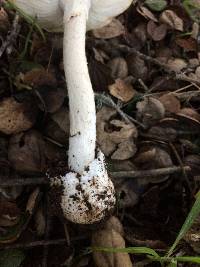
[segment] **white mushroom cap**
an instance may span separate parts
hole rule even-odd
[[[63,13],[62,9],[59,4],[60,0],[11,0],[15,5],[25,13],[29,15],[29,16],[36,17],[41,27],[49,31],[56,32],[62,31],[63,29]]]
[[[22,10],[27,14],[33,17],[37,17],[38,21],[43,28],[49,31],[63,31],[63,10],[68,9],[70,13],[73,6],[74,0],[11,0]],[[133,0],[87,0],[90,5],[87,24],[87,30],[90,30],[102,27],[109,23],[112,18],[120,14],[124,11],[129,7]]]
[[[104,218],[115,205],[115,193],[113,184],[111,180],[108,176],[105,166],[104,156],[102,152],[98,150],[97,158],[93,160],[85,171],[80,175],[74,172],[70,172],[60,178],[52,179],[52,185],[60,184],[60,180],[63,188],[63,194],[61,198],[61,205],[64,217],[71,221],[75,223],[84,224],[91,224],[99,221]]]

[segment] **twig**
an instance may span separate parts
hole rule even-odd
[[[150,170],[134,171],[125,171],[113,172],[109,172],[110,175],[116,178],[121,178],[125,177],[130,178],[140,178],[145,176],[147,178],[153,176],[158,176],[170,174],[177,173],[182,171],[182,167],[176,166],[170,166],[170,167],[154,169]],[[10,186],[18,186],[44,184],[49,184],[49,180],[45,177],[42,177],[38,178],[25,178],[13,179],[9,179],[9,181],[4,181],[1,177],[0,180],[0,185],[9,187]],[[188,172],[192,169],[188,166],[183,166],[184,171]]]
[[[182,167],[172,166],[170,167],[162,168],[150,170],[134,171],[125,171],[115,172],[111,172],[110,175],[115,178],[122,178],[126,177],[127,178],[138,178],[136,179],[143,178],[150,178],[153,176],[159,176],[172,174],[181,172],[182,171]],[[183,168],[185,172],[189,171],[192,169],[188,166],[184,166]]]
[[[0,246],[0,250],[17,249],[27,249],[35,247],[43,246],[58,245],[66,244],[67,242],[67,240],[65,239],[57,239],[55,240],[42,240],[30,242],[25,243],[11,244],[5,245]],[[75,242],[86,239],[89,237],[85,235],[83,236],[74,237],[70,240],[73,242]]]
[[[47,178],[43,177],[24,178],[12,178],[6,179],[2,177],[0,177],[0,185],[1,187],[18,186],[35,185],[45,184],[49,184],[49,180]]]
[[[10,33],[7,37],[5,41],[3,43],[0,48],[0,58],[3,55],[4,51],[10,47],[16,39],[18,35],[20,30],[19,19],[20,18],[18,14],[16,14],[12,25],[12,29]],[[9,54],[11,51],[11,49],[9,49]]]
[[[47,193],[45,193],[45,207],[46,213],[45,215],[46,219],[45,236],[45,241],[47,241],[49,239],[51,227],[52,222],[51,217],[49,210],[49,203]],[[42,267],[47,267],[47,263],[49,250],[48,246],[45,246],[43,250],[43,254]]]

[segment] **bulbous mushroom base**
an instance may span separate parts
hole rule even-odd
[[[102,152],[98,151],[96,159],[93,160],[86,169],[81,175],[74,172],[70,172],[65,175],[58,178],[51,179],[51,184],[54,186],[58,185],[62,185],[63,191],[61,198],[61,206],[64,217],[69,220],[75,223],[84,224],[91,224],[99,221],[109,214],[109,213],[114,207],[116,201],[115,197],[115,193],[113,184],[111,180],[108,176],[106,169],[104,156]]]

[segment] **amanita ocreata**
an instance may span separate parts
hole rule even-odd
[[[37,17],[40,24],[43,28],[52,31],[59,31],[64,26],[64,45],[63,49],[64,63],[64,67],[68,90],[70,111],[70,134],[68,159],[69,167],[71,171],[58,179],[54,179],[54,183],[61,181],[64,188],[61,203],[64,216],[69,220],[76,223],[89,224],[99,221],[114,207],[115,203],[114,187],[107,173],[102,151],[96,151],[96,117],[94,97],[87,66],[87,61],[85,53],[85,40],[86,30],[97,28],[104,26],[114,17],[118,15],[128,8],[133,0],[12,0],[16,5],[29,15]]]

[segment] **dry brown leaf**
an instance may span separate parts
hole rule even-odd
[[[147,31],[150,37],[155,41],[160,41],[164,39],[167,33],[167,28],[166,24],[157,25],[155,22],[151,21],[149,21],[147,25]]]
[[[136,92],[133,88],[132,85],[126,83],[122,80],[121,79],[117,79],[114,84],[113,84],[108,87],[110,94],[117,98],[123,102],[127,102],[129,101],[135,96]]]
[[[138,13],[139,13],[147,19],[149,19],[155,22],[158,22],[157,18],[156,18],[152,12],[147,8],[144,6],[138,6],[137,9]]]
[[[2,132],[5,134],[13,134],[30,129],[33,125],[36,119],[37,111],[34,107],[34,106],[29,103],[18,103],[14,98],[10,97],[11,98],[6,98],[1,101],[0,104],[0,132]]]
[[[64,102],[66,95],[67,95],[66,90],[64,90],[60,88],[52,88],[54,89],[46,88],[42,88],[37,92],[39,93],[41,98],[42,98],[42,101],[38,101],[39,103],[38,105],[41,110],[44,111],[51,113],[54,113],[60,109]]]
[[[37,88],[45,85],[48,86],[48,85],[52,87],[52,86],[55,87],[57,86],[57,82],[54,74],[52,71],[48,71],[42,68],[40,69],[32,69],[32,70],[28,72],[23,75],[23,82],[26,84]]]
[[[93,34],[96,38],[109,39],[120,36],[121,35],[125,32],[124,26],[122,24],[119,20],[114,18],[109,24],[99,29],[93,30]]]
[[[170,70],[174,71],[175,72],[179,72],[183,69],[187,67],[187,65],[186,61],[180,58],[170,58],[167,63],[168,66]]]
[[[14,135],[10,138],[9,146],[8,151],[8,158],[12,165],[14,169],[25,174],[31,174],[40,173],[44,171],[45,169],[45,144],[41,134],[34,130],[32,130],[25,133],[22,133]]]
[[[160,21],[163,23],[167,24],[168,25],[172,28],[179,31],[183,31],[183,20],[179,17],[178,16],[174,11],[170,10],[166,10],[164,11],[163,11],[160,17]]]
[[[92,246],[95,247],[100,247],[121,248],[125,248],[125,242],[121,234],[122,228],[122,226],[118,226],[122,223],[116,218],[111,220],[113,221],[112,222],[108,222],[103,230],[99,230],[92,234]],[[107,253],[93,251],[93,258],[96,266],[99,267],[133,267],[130,257],[128,253]]]
[[[4,31],[8,31],[9,25],[10,25],[9,18],[7,13],[3,7],[1,7],[0,10],[0,28],[1,32]]]
[[[198,68],[197,66],[195,73],[198,79],[200,80],[200,65]]]
[[[180,115],[184,115],[191,118],[192,119],[196,119],[194,120],[200,121],[200,114],[198,112],[191,108],[182,108],[179,113]]]
[[[15,202],[10,202],[7,200],[1,197],[0,200],[0,226],[7,227],[12,226],[18,223],[20,216],[20,211]]]
[[[173,165],[173,163],[170,155],[167,151],[160,147],[153,145],[144,144],[141,148],[137,156],[134,160],[134,162],[140,169],[144,170],[148,170],[168,167]],[[169,175],[165,175],[167,176],[157,177],[152,177],[147,179],[147,181],[153,183],[157,183],[162,182],[168,179]],[[145,176],[143,179],[145,180]]]
[[[58,111],[51,115],[49,120],[46,126],[45,127],[45,134],[49,137],[58,142],[62,144],[66,144],[66,140],[68,140],[70,127],[69,118],[69,113],[67,108],[65,107],[60,108]]]
[[[109,66],[111,70],[111,74],[114,79],[120,78],[121,79],[122,79],[128,76],[128,67],[127,63],[125,59],[121,57],[118,57],[114,58],[108,62],[108,66]]]
[[[137,106],[137,118],[147,127],[152,125],[159,120],[165,117],[165,109],[162,103],[157,99],[150,97],[145,97],[143,101],[137,103],[136,108]]]
[[[181,107],[180,101],[173,95],[171,94],[166,94],[164,95],[160,97],[159,96],[159,100],[164,106],[166,111],[173,113],[178,113],[180,111]]]
[[[103,107],[97,114],[97,142],[103,152],[106,156],[108,156],[115,151],[116,151],[120,143],[123,143],[129,141],[129,140],[133,142],[136,137],[137,139],[137,130],[135,126],[131,125],[119,120],[111,120],[111,119],[115,114],[116,116],[116,112],[113,108]],[[119,156],[124,159],[128,159],[127,156],[131,157],[135,151],[133,148],[131,154],[129,150],[125,151],[124,150],[124,154],[126,152],[126,154]]]
[[[144,60],[134,54],[130,54],[127,58],[127,62],[129,71],[129,74],[133,76],[133,77],[137,79],[141,78],[144,82],[147,79],[148,75],[148,69],[146,64]]]
[[[175,42],[177,42],[175,43],[186,50],[184,51],[197,51],[198,45],[196,40],[191,37],[187,38],[186,40],[186,38],[182,39],[184,38],[176,38]]]
[[[135,145],[133,140],[129,140],[125,141],[119,144],[117,150],[112,154],[111,159],[118,160],[125,160],[130,158],[134,156],[137,150],[136,145]]]

